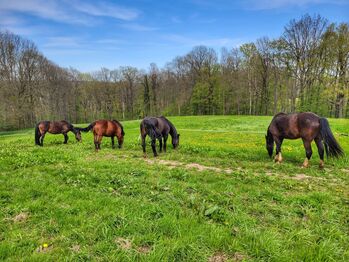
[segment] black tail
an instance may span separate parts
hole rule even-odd
[[[36,145],[40,145],[40,136],[41,136],[39,128],[39,124],[37,124],[35,128],[35,143]]]
[[[328,157],[338,157],[343,155],[344,153],[341,147],[336,140],[330,128],[328,120],[325,118],[320,118],[320,130],[323,141],[324,141],[324,145],[326,153]]]
[[[142,123],[144,124],[145,129],[147,133],[151,138],[152,139],[157,139],[163,136],[161,134],[159,131],[157,131],[155,126],[149,121],[145,119]]]
[[[83,132],[87,132],[91,130],[95,125],[95,122],[91,123],[88,127],[84,128],[75,127],[75,129],[76,129]]]
[[[116,120],[112,120],[115,122],[120,126],[122,131],[121,132],[122,136],[126,135],[125,134],[122,124],[118,121]]]

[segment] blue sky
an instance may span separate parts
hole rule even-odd
[[[112,69],[127,65],[147,69],[150,63],[154,62],[161,67],[178,55],[184,55],[196,45],[206,45],[219,51],[223,47],[231,48],[236,47],[243,43],[250,42],[264,36],[275,38],[282,34],[284,26],[293,18],[299,19],[304,13],[319,14],[333,22],[349,22],[349,0],[246,0],[230,1],[218,0],[214,1],[200,0],[153,1],[149,0],[123,1],[59,0],[0,0],[0,29],[6,29],[34,41],[42,53],[51,60],[63,67],[71,66],[81,71],[94,71],[104,67]]]

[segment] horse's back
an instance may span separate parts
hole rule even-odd
[[[273,135],[282,136],[285,138],[294,139],[302,137],[303,138],[307,138],[312,139],[317,136],[320,128],[320,117],[315,114],[311,112],[305,112],[303,113],[290,113],[292,114],[279,113],[274,116],[269,128]]]
[[[119,128],[122,130],[121,124],[120,123],[120,127],[117,121],[105,120],[97,120],[96,122],[95,120],[95,125],[93,127],[93,131],[96,135],[109,137],[116,136],[118,132]]]

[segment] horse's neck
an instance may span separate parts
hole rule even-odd
[[[173,137],[177,136],[177,132],[173,125],[169,125],[170,127],[170,131],[169,132],[171,136],[172,137]]]

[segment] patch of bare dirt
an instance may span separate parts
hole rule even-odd
[[[141,253],[145,254],[150,253],[151,249],[152,249],[151,246],[145,245],[138,247],[137,250],[140,254]]]
[[[39,253],[45,253],[51,251],[53,249],[53,245],[44,244],[42,245],[41,245],[35,250]]]
[[[76,244],[78,245],[72,245],[74,246],[70,247],[70,251],[71,250],[74,252],[79,252],[80,250],[80,245]]]
[[[233,255],[232,260],[235,261],[242,261],[248,259],[248,256],[238,252],[237,252]]]
[[[132,248],[132,242],[128,239],[119,237],[115,239],[115,242],[118,246],[119,247],[124,250],[128,250]]]
[[[216,252],[213,256],[209,257],[208,262],[224,262],[228,260],[228,256],[225,254],[221,252],[217,253]]]
[[[308,179],[312,179],[313,177],[305,175],[306,174],[297,174],[297,175],[290,177],[289,178],[289,179],[298,180],[298,181]]]
[[[199,171],[200,172],[208,170],[216,172],[224,172],[228,174],[231,174],[233,170],[229,169],[224,169],[216,167],[209,166],[205,166],[197,163],[190,163],[188,164],[177,161],[165,160],[159,160],[145,159],[146,162],[150,164],[156,164],[156,163],[160,164],[165,165],[171,169],[177,167],[183,167],[187,169],[195,169]]]
[[[25,222],[28,218],[29,214],[25,212],[22,212],[20,213],[13,218],[13,221],[16,222]]]

